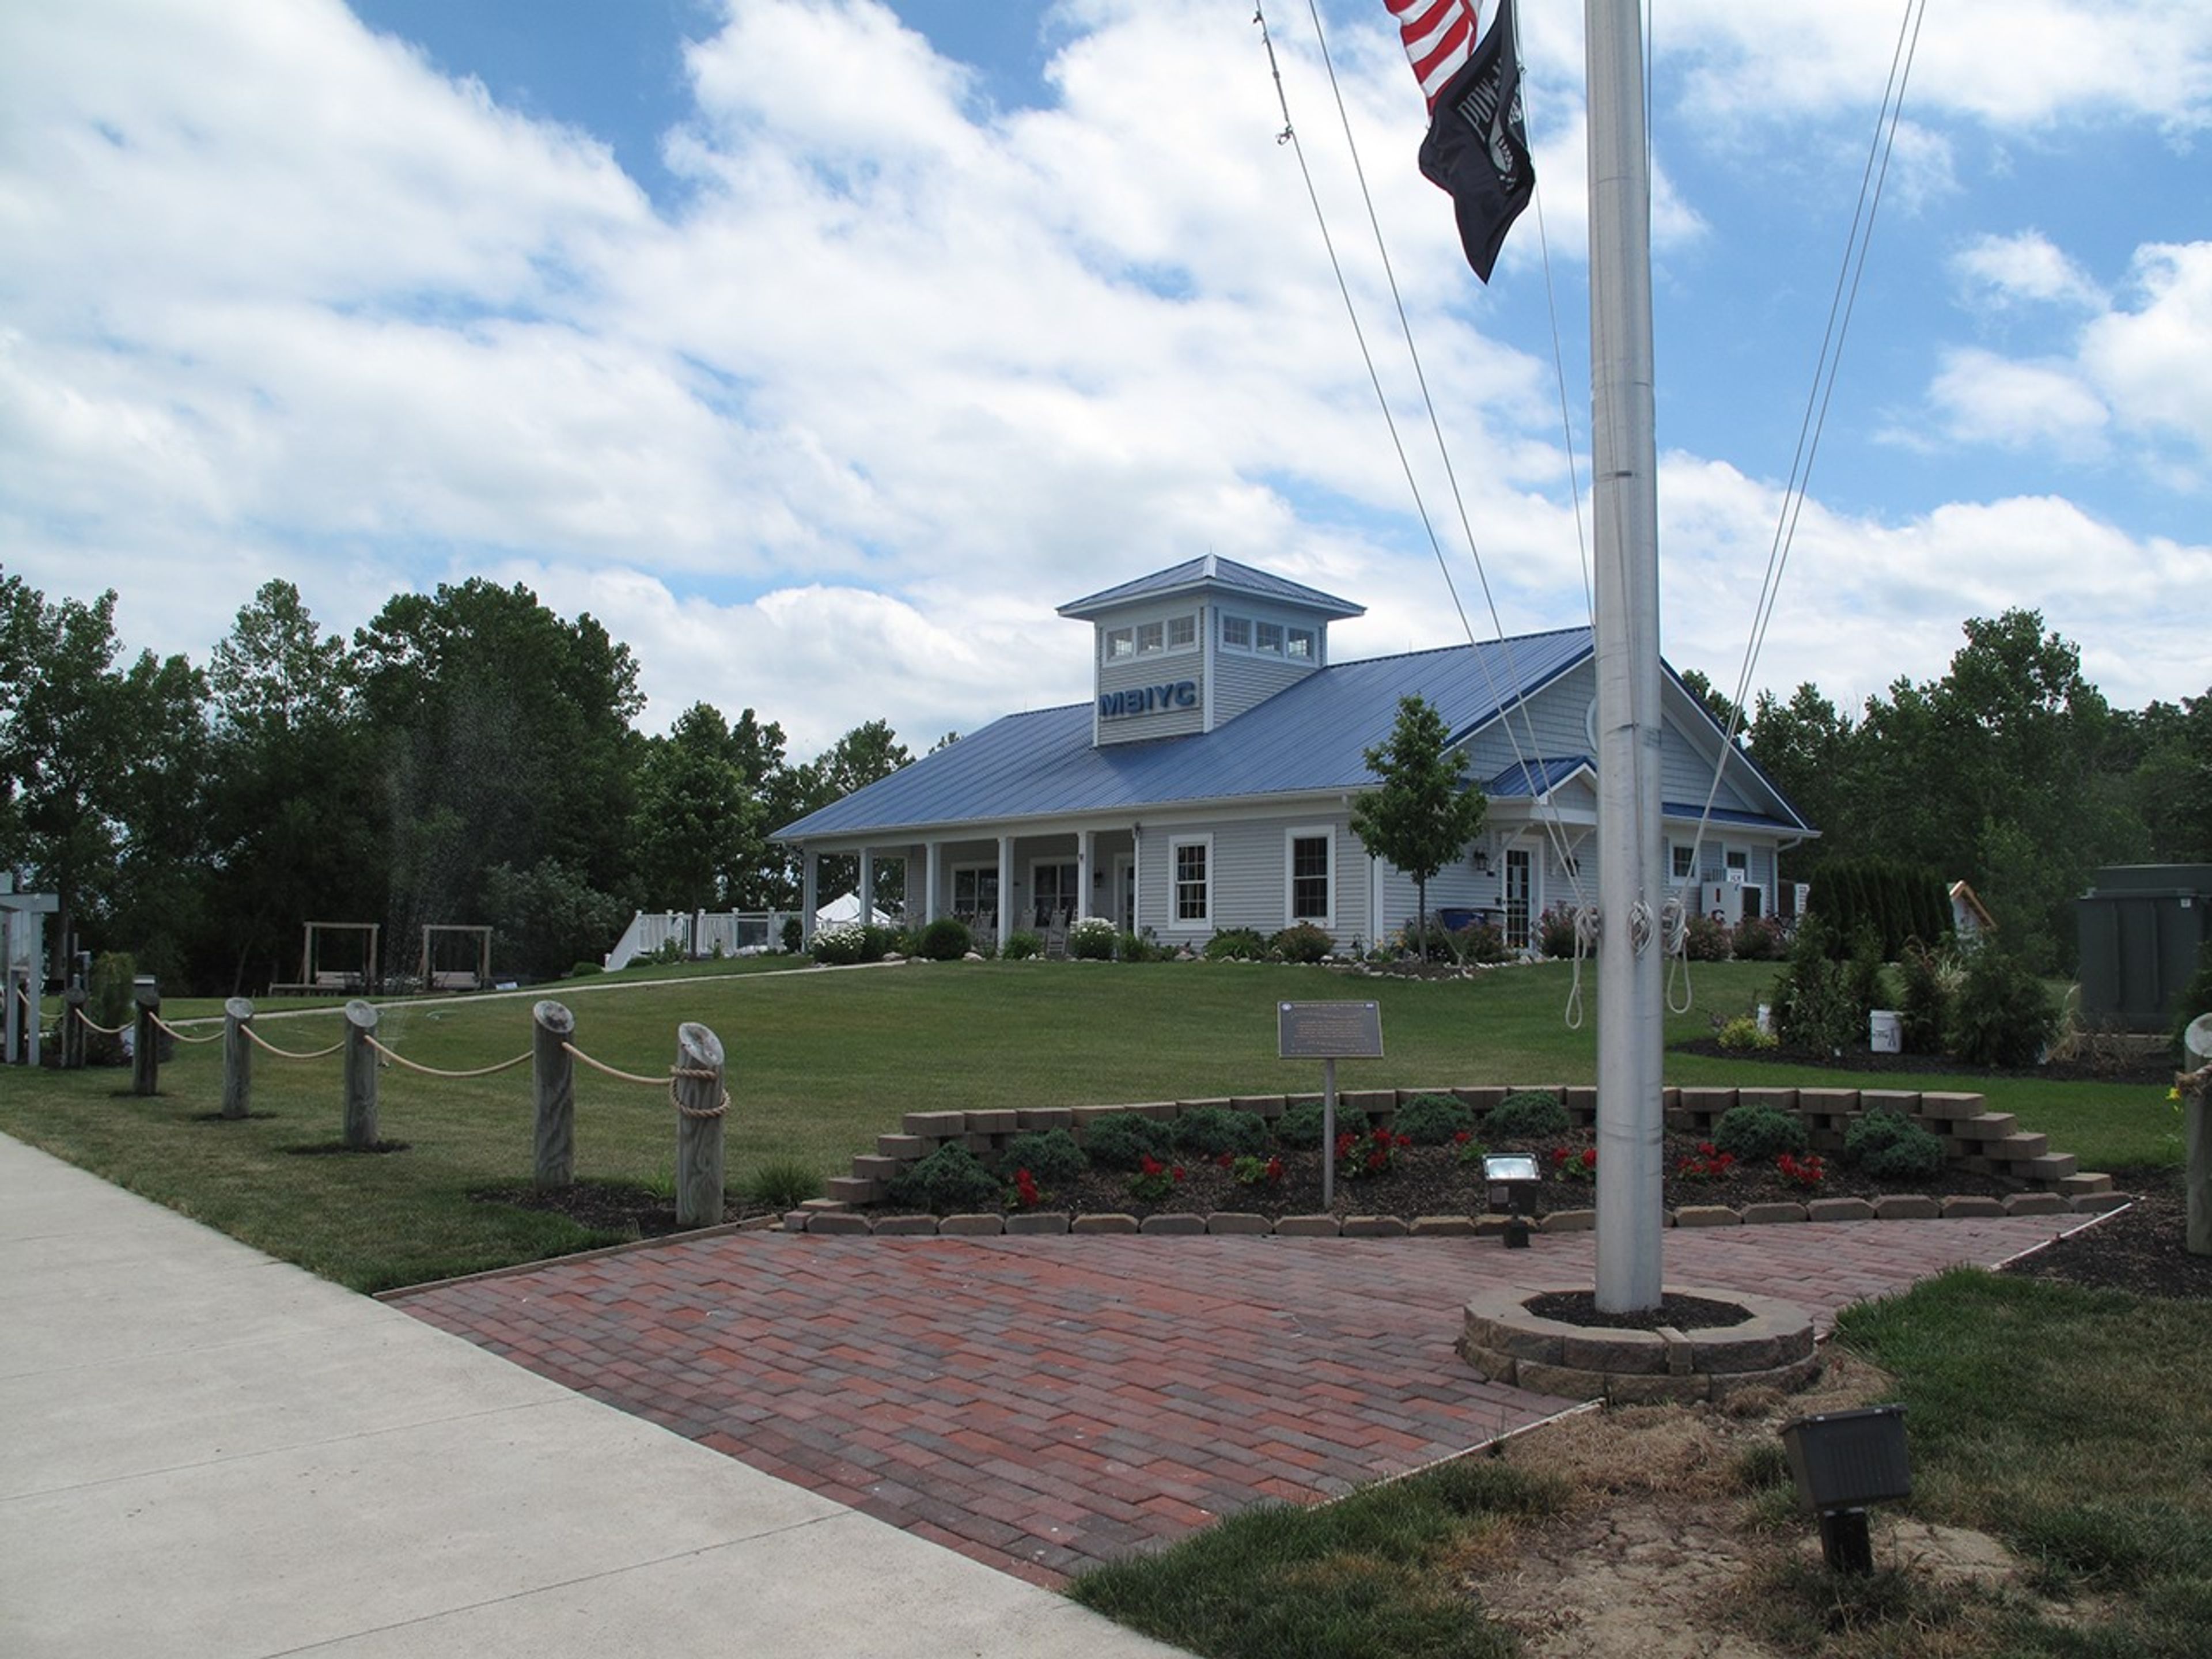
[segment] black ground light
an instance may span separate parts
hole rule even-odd
[[[1910,1474],[1901,1404],[1813,1415],[1792,1421],[1780,1431],[1802,1500],[1818,1515],[1825,1561],[1832,1571],[1866,1574],[1873,1570],[1866,1504],[1909,1497]]]

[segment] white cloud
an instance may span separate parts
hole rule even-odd
[[[2111,411],[2069,363],[2013,362],[1984,349],[1961,349],[1947,353],[1929,394],[1948,436],[1955,441],[1991,443],[2016,449],[2047,446],[2063,454],[2077,457],[2101,456]]]
[[[2033,302],[2101,310],[2108,297],[2081,268],[2039,230],[2029,230],[2008,236],[1982,235],[1954,254],[1951,264],[1970,303],[1996,307]]]

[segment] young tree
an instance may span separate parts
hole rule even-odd
[[[1415,879],[1422,952],[1426,955],[1427,880],[1455,860],[1481,829],[1486,817],[1486,799],[1479,788],[1463,782],[1464,752],[1449,746],[1449,732],[1441,714],[1421,696],[1401,698],[1394,727],[1384,744],[1364,750],[1364,759],[1380,786],[1358,797],[1350,825],[1370,855],[1382,858]]]

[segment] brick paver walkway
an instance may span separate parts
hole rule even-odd
[[[756,1233],[683,1243],[525,1270],[404,1296],[396,1305],[565,1384],[767,1471],[1024,1577],[1052,1584],[1085,1565],[1154,1546],[1264,1498],[1310,1501],[1462,1452],[1565,1408],[1569,1402],[1480,1382],[1453,1352],[1465,1299],[1491,1285],[1589,1283],[1595,1263],[1590,1235],[1541,1238],[1527,1252],[1505,1252],[1496,1241],[1042,1237],[875,1239]],[[1810,1310],[1825,1332],[1837,1308],[1962,1261],[1992,1265],[2047,1239],[2069,1218],[2010,1218],[1676,1231],[1667,1237],[1668,1282],[1784,1296]]]

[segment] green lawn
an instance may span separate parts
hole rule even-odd
[[[831,1175],[911,1110],[1121,1102],[1317,1090],[1321,1066],[1275,1057],[1277,1000],[1370,998],[1381,1004],[1385,1058],[1340,1064],[1340,1088],[1589,1082],[1595,1074],[1595,988],[1585,975],[1581,1029],[1565,1025],[1571,971],[1562,964],[1503,970],[1467,982],[1342,978],[1312,969],[1237,963],[1103,964],[1029,962],[789,973],[759,964],[655,984],[625,974],[544,988],[575,1012],[580,1048],[631,1073],[663,1073],[674,1056],[677,1024],[696,1019],[718,1032],[730,1057],[729,1171],[733,1186],[768,1159],[791,1159]],[[605,1243],[563,1220],[466,1200],[470,1189],[529,1178],[532,1109],[528,1067],[467,1082],[427,1079],[394,1066],[382,1073],[380,1132],[409,1149],[388,1157],[308,1157],[289,1150],[335,1141],[342,1116],[338,1061],[256,1060],[253,1119],[208,1121],[221,1103],[220,1044],[180,1047],[154,1099],[131,1097],[125,1072],[0,1072],[0,1128],[340,1282],[373,1290]],[[1990,1079],[1981,1091],[2093,1168],[2179,1161],[2178,1127],[2160,1089]],[[673,1171],[673,1115],[665,1094],[578,1070],[580,1176],[651,1182]],[[422,1064],[462,1070],[525,1053],[535,994],[395,1005],[385,1012],[381,1040]],[[1740,1012],[1772,984],[1771,964],[1700,964],[1695,1008],[1668,1020],[1669,1041],[1705,1034],[1713,1012]],[[1861,1076],[1670,1054],[1669,1082],[1860,1085]],[[302,1051],[335,1040],[337,1011],[289,1013],[270,1003],[258,1026],[272,1043]],[[1885,1086],[1959,1089],[1958,1077],[1883,1077]],[[211,1002],[166,1006],[172,1020],[218,1012]]]

